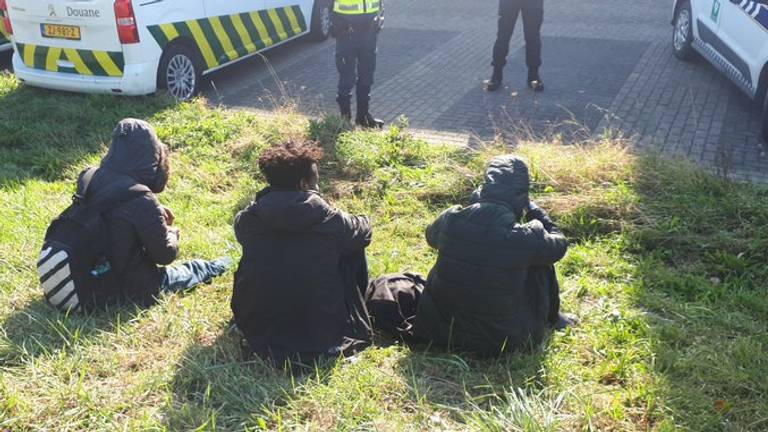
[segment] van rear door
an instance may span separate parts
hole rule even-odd
[[[52,0],[46,1],[8,0],[15,41],[21,57],[26,66],[51,72],[58,72],[84,75],[122,77],[124,66],[121,42],[118,35],[114,7],[114,0]]]

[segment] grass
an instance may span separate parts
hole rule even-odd
[[[87,316],[56,314],[42,302],[33,267],[47,222],[66,206],[79,170],[101,158],[116,120],[129,115],[150,120],[173,151],[173,178],[161,201],[174,209],[182,232],[183,258],[239,255],[231,227],[234,216],[264,183],[253,169],[260,150],[293,135],[320,139],[328,150],[320,186],[331,201],[349,212],[371,214],[376,231],[369,255],[373,275],[410,269],[427,273],[436,256],[423,241],[424,227],[450,204],[462,202],[477,184],[487,159],[508,150],[494,146],[474,151],[445,146],[430,146],[396,127],[382,133],[349,132],[333,117],[316,123],[289,113],[271,119],[209,107],[202,100],[177,106],[160,97],[129,99],[70,95],[23,88],[9,75],[0,75],[0,431],[212,430],[287,430],[658,431],[762,431],[768,429],[768,299],[764,282],[768,277],[768,188],[731,183],[715,178],[684,162],[631,154],[621,141],[608,138],[571,146],[542,142],[523,143],[516,150],[532,163],[535,199],[551,211],[573,242],[568,254],[558,267],[562,280],[564,308],[581,316],[581,326],[552,336],[540,348],[493,361],[379,344],[355,360],[320,366],[314,374],[294,377],[242,358],[236,337],[228,330],[231,274],[189,294],[163,297],[157,306],[144,310],[128,307]]]

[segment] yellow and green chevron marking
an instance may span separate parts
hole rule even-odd
[[[2,45],[6,44],[10,42],[10,37],[9,33],[5,27],[2,19],[0,19],[0,45]]]
[[[94,51],[51,47],[17,43],[18,52],[27,67],[52,72],[58,72],[92,76],[115,77],[122,77],[124,69],[124,58],[121,52]],[[59,60],[66,60],[74,66],[70,67],[60,66]]]
[[[194,40],[209,70],[291,38],[308,30],[306,21],[299,6],[289,6],[280,8],[200,19],[151,26],[147,27],[163,50],[171,41],[180,37],[185,37]]]

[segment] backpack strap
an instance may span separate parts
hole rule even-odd
[[[98,170],[98,168],[91,167],[86,170],[78,183],[78,186],[76,191],[72,198],[73,203],[78,204],[83,204],[86,199],[88,191],[90,187],[92,181],[95,174]]]

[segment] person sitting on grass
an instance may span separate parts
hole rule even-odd
[[[525,162],[513,155],[494,158],[487,170],[484,184],[473,195],[469,207],[456,206],[446,211],[427,229],[426,238],[429,245],[438,250],[438,260],[429,275],[426,287],[418,305],[414,328],[416,337],[442,347],[491,356],[513,351],[542,341],[547,328],[562,329],[575,322],[575,318],[560,313],[559,286],[554,266],[565,254],[569,243],[545,211],[529,200],[529,171]]]
[[[313,142],[289,142],[269,148],[261,154],[258,164],[269,185],[257,194],[255,201],[237,215],[235,223],[235,234],[244,251],[236,274],[231,305],[236,325],[244,335],[251,352],[277,367],[310,365],[320,359],[351,355],[370,345],[372,334],[363,296],[368,283],[368,271],[364,250],[371,243],[372,229],[367,217],[350,215],[331,206],[320,194],[318,164],[323,154],[323,149]]]
[[[108,260],[92,270],[111,281],[87,298],[82,293],[70,292],[68,298],[75,298],[78,293],[84,310],[126,300],[146,306],[152,304],[160,293],[188,290],[224,273],[233,263],[230,258],[222,258],[216,261],[194,260],[175,267],[164,267],[175,261],[179,252],[179,228],[173,227],[174,213],[158,201],[157,195],[165,190],[170,174],[170,156],[168,148],[159,140],[153,127],[143,120],[126,119],[119,122],[113,133],[113,139],[107,154],[102,160],[99,167],[86,169],[78,179],[78,197],[90,208],[104,207],[101,217]],[[59,286],[46,293],[47,300],[56,306],[63,302],[53,302],[56,298],[68,296],[67,290],[74,291],[74,285]],[[134,190],[141,192],[133,196],[128,192]],[[51,281],[44,280],[44,289]]]

